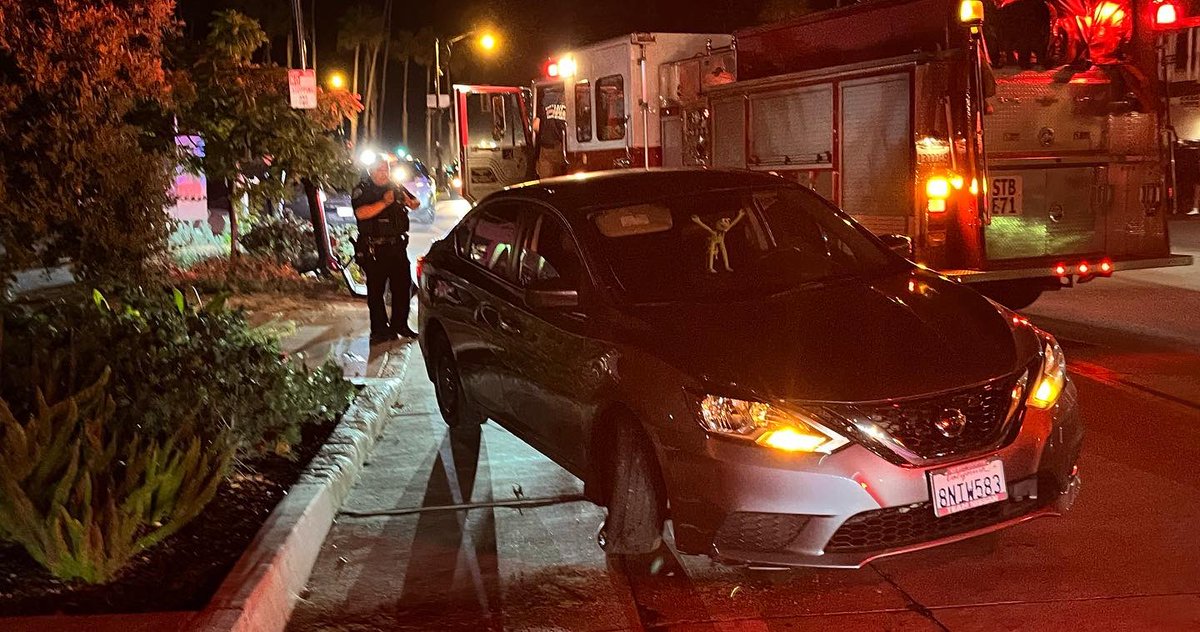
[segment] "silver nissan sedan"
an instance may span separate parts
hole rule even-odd
[[[902,240],[876,237],[808,188],[763,173],[676,170],[619,172],[544,180],[498,192],[486,198],[425,258],[420,281],[420,340],[443,417],[455,429],[473,428],[490,417],[585,481],[586,496],[609,510],[599,539],[609,553],[643,553],[657,547],[669,523],[678,550],[729,562],[779,566],[857,567],[877,558],[960,540],[1067,510],[1078,487],[1077,465],[1083,432],[1062,349],[1051,335],[971,289],[910,262],[888,246]]]

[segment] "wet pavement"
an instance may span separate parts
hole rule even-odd
[[[451,435],[439,417],[419,353],[411,353],[402,409],[398,410],[331,532],[289,630],[293,632],[478,629],[541,630],[1200,630],[1200,552],[1195,535],[1200,513],[1200,334],[1188,329],[1200,320],[1200,289],[1194,269],[1124,274],[1042,299],[1028,314],[1061,337],[1078,387],[1088,433],[1080,466],[1085,484],[1074,510],[1064,518],[1043,518],[988,536],[873,563],[862,569],[762,571],[716,565],[702,557],[678,556],[668,549],[634,560],[606,557],[594,542],[603,510],[577,499],[582,483],[499,426],[489,422],[479,432]],[[545,506],[507,506],[545,498]],[[475,503],[468,509],[447,507]]]

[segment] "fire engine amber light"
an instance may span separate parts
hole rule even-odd
[[[966,24],[981,24],[984,19],[984,8],[981,0],[964,0],[960,3],[959,10],[959,18],[961,23]]]
[[[926,193],[929,198],[934,199],[944,200],[948,198],[950,194],[951,184],[948,178],[941,176],[934,176],[929,178],[926,184]]]

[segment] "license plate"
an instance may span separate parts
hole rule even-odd
[[[996,215],[1019,215],[1023,213],[1023,185],[1021,176],[992,177],[991,186],[991,214]]]
[[[1009,499],[1003,465],[1001,459],[985,459],[928,472],[933,507],[937,517],[943,517],[965,510]]]

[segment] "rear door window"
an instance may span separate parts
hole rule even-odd
[[[579,251],[576,243],[561,220],[549,212],[542,211],[537,213],[522,251],[519,279],[521,285],[527,287],[533,286],[544,289],[570,289],[579,290],[584,276],[584,269]]]
[[[519,207],[509,204],[494,204],[478,211],[464,255],[475,264],[502,278],[511,281],[516,280],[512,269],[516,253],[515,248],[517,244]]]

